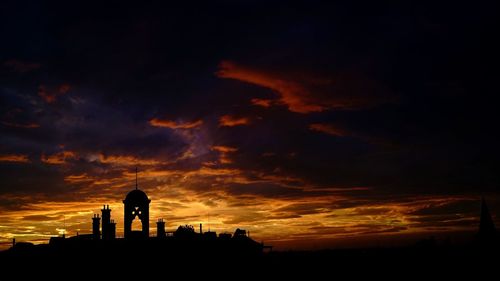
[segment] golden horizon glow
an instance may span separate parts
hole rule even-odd
[[[386,235],[425,233],[436,231],[469,231],[477,220],[474,216],[464,215],[454,219],[455,224],[445,225],[433,224],[425,225],[426,216],[418,213],[422,209],[445,207],[452,204],[478,199],[474,197],[460,196],[421,196],[402,200],[376,204],[372,202],[360,203],[354,206],[346,203],[356,198],[345,193],[358,193],[369,192],[371,188],[301,188],[305,198],[268,198],[258,195],[232,193],[230,189],[221,188],[228,182],[250,184],[278,183],[285,187],[287,181],[296,179],[271,175],[254,175],[250,178],[239,169],[217,169],[205,167],[190,172],[157,170],[144,168],[139,174],[140,182],[147,186],[146,191],[151,200],[150,219],[151,223],[150,230],[152,237],[156,232],[154,221],[160,218],[165,219],[167,231],[175,231],[178,225],[190,224],[196,227],[201,223],[215,232],[233,232],[237,228],[243,228],[251,231],[253,239],[280,243],[301,240],[341,239],[351,237],[362,238],[373,234]],[[107,179],[105,186],[100,182],[104,180],[86,174],[68,175],[65,179],[68,183],[87,185],[73,199],[69,198],[63,202],[30,198],[35,203],[30,203],[17,210],[5,210],[0,216],[0,244],[9,247],[12,238],[22,241],[41,243],[47,242],[49,237],[56,236],[63,232],[68,235],[91,233],[91,218],[93,213],[100,213],[103,204],[109,205],[112,210],[112,217],[117,223],[117,237],[123,236],[123,206],[121,201],[132,188],[132,183],[136,173],[124,170],[120,176]],[[201,180],[207,177],[216,177],[215,184],[205,192],[199,192],[198,187]],[[313,195],[317,191],[328,192],[320,195]]]

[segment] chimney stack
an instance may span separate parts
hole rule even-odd
[[[165,223],[163,219],[158,219],[157,224],[157,236],[158,238],[162,238],[166,237],[165,227]]]
[[[98,214],[94,214],[93,219],[92,217],[93,235],[93,239],[95,240],[99,240],[100,238],[100,219],[101,219]]]

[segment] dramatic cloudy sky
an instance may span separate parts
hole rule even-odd
[[[500,212],[498,106],[498,8],[495,3],[469,2],[427,6],[409,2],[389,5],[353,3],[340,5],[309,1],[291,5],[288,1],[226,1],[201,4],[187,1],[184,6],[137,1],[132,5],[123,4],[53,3],[15,1],[2,3],[0,13],[0,241],[4,248],[11,240],[40,242],[65,231],[69,235],[90,232],[91,216],[105,203],[110,205],[120,236],[123,232],[121,199],[134,187],[135,167],[139,170],[139,187],[151,197],[151,221],[164,217],[169,232],[181,224],[203,224],[218,232],[233,232],[237,226],[251,231],[252,238],[290,247],[301,245],[342,245],[343,241],[381,242],[398,237],[428,236],[439,233],[475,232],[480,196],[486,197],[494,214]]]

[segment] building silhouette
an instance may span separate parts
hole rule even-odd
[[[149,238],[149,205],[151,201],[145,193],[137,188],[137,185],[135,190],[128,193],[126,197],[123,201],[124,205],[124,236],[126,239],[135,238]],[[134,219],[140,219],[142,226],[142,231],[132,231],[132,224]]]
[[[146,194],[142,191],[138,189],[137,168],[136,169],[136,179],[135,190],[130,191],[123,202],[124,204],[124,236],[126,239],[135,238],[149,238],[149,205],[151,201]],[[135,218],[136,219],[140,220],[142,227],[142,231],[132,231],[132,224]]]

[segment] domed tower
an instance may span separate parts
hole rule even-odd
[[[142,191],[138,189],[137,180],[137,170],[136,173],[136,185],[135,190],[130,191],[123,202],[124,204],[124,238],[145,238],[149,237],[149,205],[151,201],[146,194]],[[142,225],[142,231],[132,231],[132,221],[137,218],[140,220]]]

